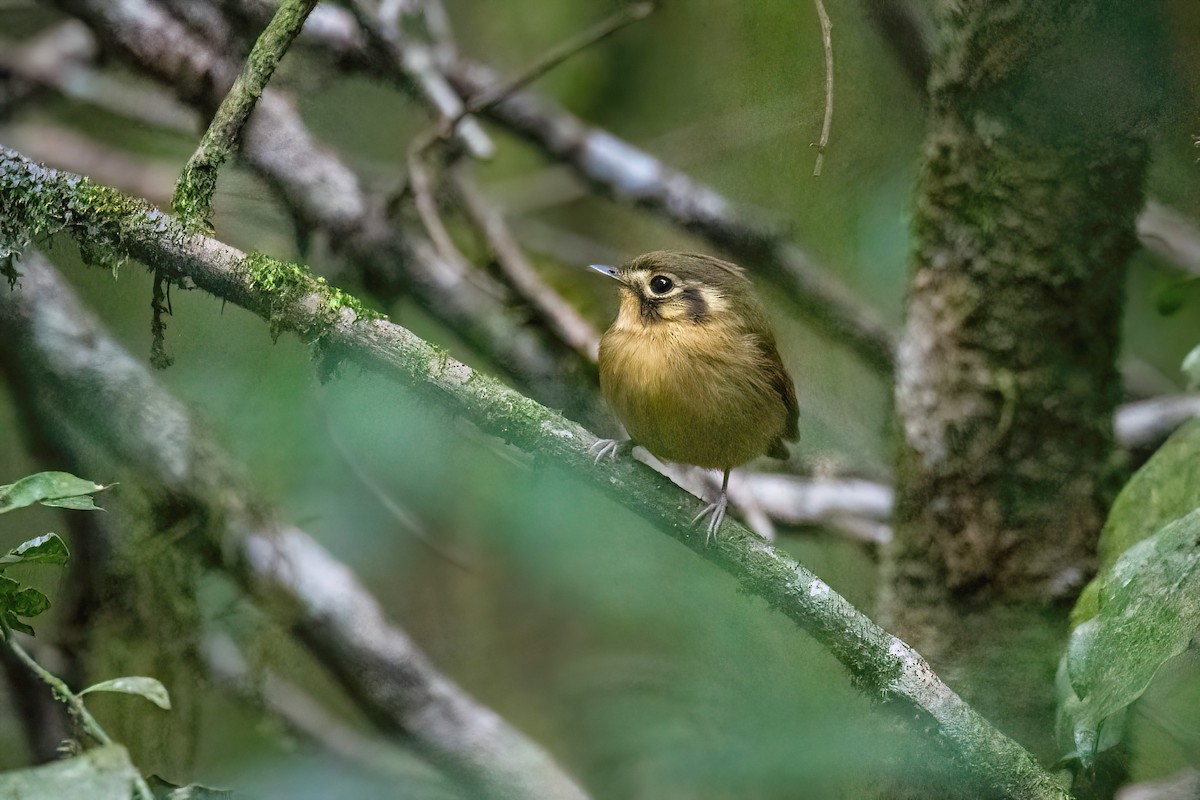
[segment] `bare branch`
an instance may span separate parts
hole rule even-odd
[[[1193,275],[1200,275],[1200,229],[1194,221],[1178,211],[1151,198],[1137,219],[1137,232],[1142,245],[1177,267]]]
[[[82,179],[40,166],[7,149],[0,151],[0,200],[15,211],[10,227],[35,231],[55,228],[75,237],[88,237],[89,246],[123,254],[190,279],[198,287],[271,321],[276,328],[314,338],[331,357],[341,356],[410,388],[416,396],[468,419],[480,429],[588,481],[702,557],[730,574],[745,590],[767,601],[826,646],[853,675],[857,686],[873,698],[891,698],[917,711],[978,781],[1005,797],[1065,800],[1068,796],[1027,751],[1000,733],[944,684],[915,650],[874,623],[807,569],[731,520],[726,523],[714,546],[707,546],[704,532],[690,523],[703,504],[639,462],[628,458],[596,467],[590,449],[598,439],[570,420],[446,355],[402,327],[356,310],[351,298],[312,278],[302,267],[254,259],[218,241],[186,232],[163,212]],[[293,575],[308,574],[316,558],[289,533],[247,551],[249,564]],[[282,294],[254,279],[265,269],[293,276]],[[331,613],[342,606],[325,606],[316,598],[296,598],[313,614]],[[86,199],[98,192],[105,196],[107,212],[91,207]]]
[[[1200,395],[1173,395],[1156,397],[1126,404],[1118,408],[1115,418],[1115,434],[1119,445],[1130,450],[1141,450],[1156,448],[1175,430],[1190,419],[1200,416]]]
[[[487,199],[472,177],[460,168],[452,171],[451,178],[466,211],[486,238],[505,276],[517,292],[540,316],[557,336],[587,359],[594,362],[598,357],[599,335],[590,323],[544,281],[525,255],[509,228],[502,212]]]
[[[621,8],[606,19],[556,45],[535,62],[512,79],[491,85],[479,93],[470,97],[461,115],[474,114],[489,108],[529,85],[573,56],[634,22],[644,19],[654,10],[654,2],[635,2]]]
[[[832,25],[825,8],[822,0],[814,0],[820,21],[825,63],[825,106],[820,138],[816,146],[818,151],[817,157],[814,167],[813,176],[817,178],[821,175],[825,151],[829,138],[832,120],[834,96],[832,39],[831,35]]]
[[[1200,770],[1189,766],[1172,775],[1158,781],[1136,783],[1121,788],[1115,795],[1115,800],[1189,800],[1200,795]]]
[[[173,207],[187,225],[210,231],[211,204],[219,169],[236,147],[243,128],[264,89],[289,46],[298,34],[317,0],[283,0],[271,21],[256,42],[236,80],[221,102],[200,143],[181,174],[175,190]]]
[[[474,157],[483,159],[490,158],[494,151],[494,144],[476,120],[463,118],[467,113],[463,102],[440,71],[436,62],[435,53],[437,47],[445,47],[444,43],[427,47],[404,35],[394,15],[381,16],[368,0],[351,0],[350,4],[358,21],[367,34],[371,45],[396,67],[407,86],[414,90],[438,116],[442,124],[438,127],[458,137]]]
[[[319,747],[351,764],[400,783],[412,792],[419,781],[421,797],[456,798],[460,796],[442,776],[404,753],[396,744],[360,731],[332,714],[303,690],[272,671],[249,666],[232,639],[222,634],[214,634],[204,642],[204,656],[210,675],[244,701],[254,704],[281,721],[290,733]]]

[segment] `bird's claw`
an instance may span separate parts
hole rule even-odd
[[[710,504],[690,521],[693,525],[704,518],[709,516],[709,520],[706,530],[705,546],[708,546],[715,537],[725,517],[727,506],[727,496],[723,493],[717,502]]]
[[[629,440],[603,439],[597,439],[589,448],[589,452],[596,453],[593,464],[597,464],[605,457],[615,460],[620,453],[628,448]]]

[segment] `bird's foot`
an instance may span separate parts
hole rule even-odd
[[[707,547],[716,535],[725,517],[727,506],[727,494],[723,491],[717,501],[709,505],[691,520],[693,525],[708,516],[708,520],[705,543]]]
[[[597,464],[605,457],[615,460],[619,455],[623,456],[632,451],[633,445],[632,440],[627,439],[623,440],[611,439],[597,439],[589,448],[589,452],[595,453],[594,463]]]

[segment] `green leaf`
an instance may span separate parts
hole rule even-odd
[[[31,636],[35,635],[34,629],[29,625],[19,620],[13,612],[4,609],[0,609],[0,629],[17,631]]]
[[[5,555],[0,557],[0,566],[19,563],[61,565],[67,563],[69,552],[65,544],[60,537],[51,532],[23,543]]]
[[[1097,614],[1074,629],[1065,657],[1065,670],[1077,703],[1063,702],[1062,711],[1070,727],[1076,754],[1087,767],[1102,746],[1103,725],[1142,695],[1163,663],[1183,652],[1200,626],[1200,507],[1171,522],[1124,553],[1108,571],[1097,579]]]
[[[30,587],[26,587],[3,600],[8,610],[19,616],[30,618],[45,612],[50,606],[49,599],[40,591]]]
[[[76,496],[43,500],[41,504],[51,507],[56,507],[75,510],[95,510],[102,511],[103,509],[95,505],[93,499],[90,495],[84,495],[82,496]]]
[[[129,694],[141,696],[164,710],[170,710],[171,705],[168,691],[162,683],[154,678],[139,676],[127,676],[101,682],[88,687],[78,693],[79,697],[92,692],[108,692]]]
[[[1098,543],[1099,575],[1082,593],[1072,613],[1072,620],[1076,625],[1095,615],[1098,583],[1123,553],[1173,520],[1181,517],[1200,506],[1200,420],[1193,420],[1178,429],[1126,485],[1114,502]]]
[[[0,797],[18,800],[60,800],[64,798],[86,798],[90,800],[130,800],[138,775],[124,748],[117,745],[109,745],[91,749],[78,756],[60,760],[41,766],[0,774]]]
[[[1195,346],[1184,359],[1182,363],[1181,368],[1187,379],[1187,388],[1190,390],[1200,389],[1200,345]]]
[[[66,498],[77,499],[104,490],[107,486],[96,484],[65,472],[43,472],[28,476],[13,484],[0,486],[0,514],[40,502],[45,504],[49,501],[57,501],[61,505]]]
[[[33,629],[18,617],[30,618],[39,615],[49,608],[50,602],[44,594],[33,588],[22,588],[20,583],[0,574],[0,628],[15,630],[33,636]]]

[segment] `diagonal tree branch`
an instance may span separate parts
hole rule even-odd
[[[175,220],[149,205],[81,178],[41,166],[6,148],[0,150],[0,204],[9,211],[0,233],[12,240],[21,229],[39,237],[59,232],[87,240],[90,248],[133,258],[191,281],[200,288],[269,320],[276,329],[297,332],[332,358],[344,358],[411,388],[415,394],[474,423],[478,428],[588,482],[648,520],[665,533],[731,575],[742,586],[809,632],[844,664],[860,688],[873,698],[893,700],[917,712],[978,782],[1004,797],[1065,799],[1067,795],[1026,750],[1000,733],[938,678],[920,654],[869,619],[807,569],[734,522],[727,522],[716,544],[707,547],[704,532],[689,524],[702,503],[632,458],[596,467],[589,448],[598,440],[587,430],[492,378],[475,371],[401,327],[369,313],[348,296],[313,277],[302,267],[246,254],[208,237],[187,234]]]
[[[377,602],[349,570],[300,529],[279,520],[277,514],[248,493],[245,482],[193,423],[186,407],[168,393],[141,364],[115,343],[49,264],[36,255],[25,262],[20,289],[0,292],[0,333],[12,346],[0,359],[11,381],[36,396],[34,411],[68,463],[86,462],[98,451],[138,476],[138,485],[148,487],[174,508],[193,508],[198,534],[179,540],[212,565],[229,572],[282,627],[289,628],[332,673],[377,728],[411,745],[477,796],[492,799],[585,800],[586,794],[537,746],[438,672],[404,632],[390,623]]]

